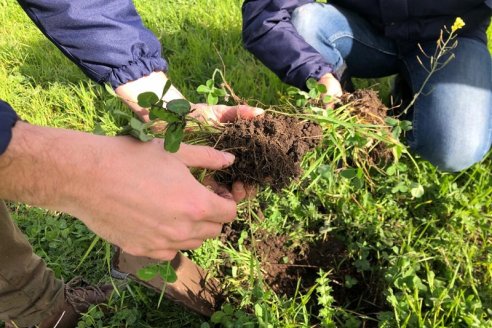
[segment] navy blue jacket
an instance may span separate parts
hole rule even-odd
[[[338,0],[329,0],[329,3],[341,6],[356,12],[365,17],[380,30],[382,34],[397,41],[402,49],[410,47],[418,42],[437,39],[443,26],[450,27],[458,15],[466,22],[466,26],[459,34],[486,42],[486,30],[490,22],[492,0]],[[243,41],[246,48],[250,51],[285,82],[300,88],[305,88],[305,81],[310,77],[318,79],[326,73],[332,73],[332,63],[326,62],[318,52],[304,41],[290,22],[292,12],[298,7],[307,3],[316,2],[313,0],[246,0],[243,5]]]
[[[99,83],[109,83],[115,88],[129,81],[135,80],[154,71],[167,71],[167,64],[161,55],[161,45],[153,33],[143,26],[142,22],[131,0],[17,0],[23,9],[45,35],[69,58],[82,69],[87,76]],[[0,101],[0,156],[7,146],[11,137],[11,127],[16,119],[15,113],[9,105]]]

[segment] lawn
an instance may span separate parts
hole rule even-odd
[[[109,303],[107,314],[94,307],[79,323],[79,327],[209,327],[218,322],[226,327],[376,327],[492,327],[492,159],[490,155],[482,162],[459,174],[441,173],[424,161],[412,158],[400,144],[392,145],[402,153],[399,160],[380,167],[371,164],[364,156],[368,150],[359,144],[360,138],[381,139],[376,127],[357,125],[347,112],[318,117],[324,129],[323,147],[305,157],[303,178],[278,194],[267,188],[256,199],[241,203],[238,220],[228,238],[210,240],[189,256],[220,279],[227,294],[224,304],[211,321],[166,301],[157,309],[159,295],[133,283],[114,282],[122,288]],[[216,68],[225,69],[226,77],[236,93],[255,104],[274,105],[276,109],[292,109],[286,86],[241,47],[241,31],[240,0],[166,1],[136,0],[136,4],[146,24],[161,40],[171,67],[169,74],[175,85],[192,101],[204,101],[195,89],[210,78]],[[24,119],[32,123],[92,132],[97,124],[114,134],[122,120],[113,114],[114,109],[127,110],[103,88],[90,81],[40,33],[14,1],[0,0],[0,98],[9,102]],[[108,263],[111,251],[109,245],[99,240],[78,221],[66,215],[11,203],[13,217],[28,236],[35,250],[59,276],[66,280],[80,274],[94,283],[110,281]],[[302,279],[284,279],[276,284],[270,274],[279,266],[285,267],[290,275]],[[275,259],[276,263],[264,263],[265,249],[281,249],[285,255]]]

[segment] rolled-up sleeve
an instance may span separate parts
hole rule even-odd
[[[325,74],[333,72],[333,65],[325,61],[322,56],[301,37],[291,22],[291,14],[298,6],[315,1],[311,0],[246,0],[242,6],[243,20],[243,40],[245,48],[251,52],[264,64],[279,76],[284,82],[304,89],[306,80],[311,77],[318,79]]]
[[[167,71],[167,63],[161,56],[161,46],[158,40],[152,32],[143,26],[142,21],[131,0],[17,0],[25,11],[43,33],[69,58],[85,72],[90,78],[99,83],[109,83],[115,88],[124,83],[135,80],[154,71]]]

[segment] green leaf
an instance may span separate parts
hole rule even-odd
[[[412,183],[411,194],[414,198],[419,198],[423,196],[424,194],[424,190],[423,186],[417,183],[413,184]]]
[[[176,99],[167,103],[166,109],[171,112],[181,115],[185,115],[190,112],[191,108],[190,104],[187,100],[183,99]]]
[[[393,187],[391,191],[393,193],[397,193],[399,192],[404,193],[408,191],[408,188],[404,183],[400,183]]]
[[[211,90],[208,86],[204,85],[200,85],[200,87],[199,85],[196,91],[201,94],[203,94],[211,92]]]
[[[206,85],[211,91],[214,87],[214,80],[210,79],[206,81]]]
[[[218,102],[218,97],[214,95],[211,93],[209,93],[207,97],[207,104],[210,105],[216,105]]]
[[[214,312],[211,318],[211,322],[215,324],[219,324],[224,316],[225,316],[225,313],[221,311]]]
[[[115,92],[111,85],[107,83],[105,84],[104,85],[105,89],[110,95],[114,97],[118,97],[118,96]]]
[[[168,92],[172,85],[172,82],[169,80],[167,80],[165,86],[164,86],[161,98],[162,100],[167,92]]]
[[[169,152],[174,153],[178,151],[180,146],[180,144],[184,136],[184,124],[181,122],[175,122],[170,124],[169,124],[166,130],[164,142],[164,148]]]
[[[262,317],[263,315],[263,309],[260,304],[256,303],[258,304],[255,304],[254,309],[255,307],[255,315],[258,317]]]
[[[315,88],[311,88],[313,89],[310,89],[309,93],[309,97],[313,99],[317,99],[319,96],[320,95],[318,90]]]
[[[139,94],[137,98],[138,104],[138,105],[145,108],[149,108],[153,105],[157,103],[159,100],[159,98],[155,93],[151,92],[146,92]]]
[[[295,87],[288,87],[286,91],[287,91],[287,94],[291,96],[299,94],[300,91],[301,90]]]
[[[161,263],[159,266],[159,274],[165,283],[173,283],[177,281],[177,275],[175,269],[172,267],[171,262],[167,261],[168,262]]]
[[[326,85],[319,83],[318,83],[316,87],[317,90],[322,94],[326,93],[327,91],[327,89]]]
[[[153,140],[153,137],[142,131],[141,130],[138,136],[138,139],[143,142],[147,142]]]
[[[102,127],[100,123],[96,123],[93,132],[93,134],[100,135],[104,135],[102,136],[106,135],[106,133]]]
[[[323,102],[324,103],[326,104],[332,101],[333,99],[333,97],[329,95],[326,95],[325,97],[324,95]]]
[[[408,131],[412,129],[412,122],[407,120],[402,120],[404,121],[400,121],[400,126],[403,131]]]
[[[223,306],[222,311],[227,315],[233,315],[234,313],[234,309],[232,305],[228,303]]]
[[[182,120],[180,116],[179,115],[163,109],[160,108],[150,109],[150,119],[155,120],[155,119],[159,119],[169,123],[178,122]]]
[[[134,130],[141,131],[143,129],[143,125],[144,123],[139,120],[135,118],[131,118],[129,123],[130,123],[131,128],[136,129]]]
[[[351,184],[354,188],[359,189],[363,187],[364,186],[364,182],[361,178],[357,177],[358,178],[355,178],[351,180]]]
[[[386,123],[391,126],[398,126],[400,121],[394,118],[390,117],[386,117],[385,120]]]
[[[352,179],[356,177],[358,172],[358,170],[354,168],[344,169],[340,174],[341,176],[347,179]]]
[[[214,95],[218,97],[223,97],[227,96],[227,92],[224,89],[220,88],[215,88],[213,92]]]
[[[308,100],[300,98],[296,100],[296,106],[299,107],[304,107],[306,105],[307,101]]]
[[[158,266],[156,265],[151,265],[146,267],[145,267],[138,270],[136,274],[138,278],[144,281],[149,281],[156,277],[158,273]]]
[[[306,85],[309,90],[315,89],[317,86],[318,84],[318,80],[317,82],[314,78],[310,78],[306,81]]]

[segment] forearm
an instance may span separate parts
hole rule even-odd
[[[52,209],[62,210],[66,204],[81,185],[77,184],[80,180],[80,176],[84,175],[84,171],[88,171],[88,165],[95,167],[95,161],[98,157],[91,148],[88,140],[97,137],[82,133],[59,129],[40,127],[21,122],[18,122],[13,130],[12,139],[6,151],[0,158],[0,199],[12,200]]]

